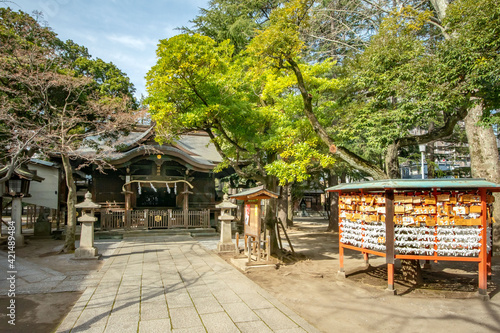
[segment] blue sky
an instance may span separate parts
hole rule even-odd
[[[71,39],[77,43],[88,48],[91,55],[113,63],[129,76],[136,88],[136,97],[146,96],[145,81],[144,77],[156,60],[155,52],[159,40],[172,37],[180,32],[174,29],[183,26],[190,26],[189,21],[199,14],[199,8],[206,8],[209,0],[149,0],[145,1],[123,0],[16,0],[2,4],[16,10],[22,10],[30,14],[35,10],[42,11],[48,24],[58,35],[61,40]]]

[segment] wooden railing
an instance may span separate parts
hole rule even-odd
[[[210,212],[208,209],[204,210],[190,210],[186,212],[179,210],[152,210],[147,209],[143,210],[137,210],[129,211],[130,221],[130,228],[189,228],[210,227]],[[102,229],[118,229],[127,227],[127,215],[125,209],[102,209],[101,212],[100,224]]]

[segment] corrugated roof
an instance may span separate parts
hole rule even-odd
[[[58,164],[54,162],[42,160],[40,159],[32,158],[31,160],[30,158],[30,163],[42,165],[50,167],[59,167],[59,164]]]
[[[486,188],[493,191],[500,191],[500,185],[487,181],[484,179],[425,179],[421,180],[409,179],[390,179],[388,180],[381,180],[364,182],[348,183],[338,185],[326,189],[326,191],[331,191],[346,192],[358,190],[374,191],[390,189],[401,190],[430,189],[447,189],[452,190]]]

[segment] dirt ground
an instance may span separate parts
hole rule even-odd
[[[346,250],[345,264],[347,275],[347,279],[339,279],[337,273],[339,269],[338,254],[338,233],[326,233],[327,220],[298,219],[296,226],[288,232],[296,252],[301,256],[302,260],[280,265],[278,269],[272,268],[253,269],[246,273],[248,277],[270,292],[281,301],[323,332],[424,332],[428,331],[441,332],[447,331],[460,332],[500,332],[500,295],[497,295],[500,284],[500,257],[493,257],[493,276],[488,285],[491,300],[486,302],[477,299],[477,264],[456,262],[447,262],[431,263],[431,268],[424,270],[424,285],[417,289],[401,281],[397,271],[395,276],[397,296],[392,295],[385,291],[387,284],[384,258],[370,257],[370,267],[366,269],[362,255],[355,251]]]

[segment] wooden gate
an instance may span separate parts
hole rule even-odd
[[[137,210],[129,211],[130,220],[129,225],[130,228],[197,228],[202,227],[206,228],[210,227],[210,210],[192,210],[185,212],[182,210],[174,210],[170,209],[164,210],[153,210],[145,209],[143,210]],[[126,219],[127,219],[125,210],[121,209],[101,209],[101,228],[109,230],[112,229],[119,229],[127,227]]]
[[[150,228],[168,228],[168,224],[169,218],[168,214],[169,210],[148,210],[147,227]]]

